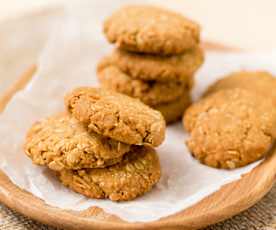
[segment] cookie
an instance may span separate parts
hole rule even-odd
[[[202,64],[204,60],[203,50],[199,47],[195,47],[193,50],[189,50],[184,53],[179,55],[169,56],[161,56],[142,54],[133,53],[125,51],[121,49],[115,49],[112,54],[102,59],[98,66],[98,70],[100,71],[104,69],[108,66],[116,66],[131,77],[135,79],[139,79],[147,81],[152,81],[150,80],[167,82],[170,81],[182,81],[186,82],[196,71]]]
[[[81,87],[83,88],[78,88],[69,93],[65,98],[65,103],[70,113],[76,118],[87,125],[89,129],[97,133],[125,143],[139,145],[148,144],[153,146],[157,146],[161,144],[165,137],[165,122],[160,112],[154,110],[138,100],[122,94],[98,88]]]
[[[164,9],[158,7],[145,5],[134,5],[130,6],[127,6],[120,9],[113,13],[104,23],[104,32],[109,42],[114,43],[119,47],[126,50],[145,53],[169,55],[182,53],[187,50],[195,48],[198,44],[200,40],[200,29],[199,25],[186,18],[180,14]]]
[[[152,107],[155,109],[161,112],[167,124],[169,124],[177,121],[181,119],[185,111],[191,103],[191,98],[189,92],[184,92],[184,94],[180,97],[174,101],[168,103],[160,104]]]
[[[146,104],[151,106],[156,105],[161,103],[165,103],[173,101],[180,97],[184,91],[189,91],[192,86],[192,81],[193,77],[187,78],[186,82],[178,81],[168,81],[167,83],[152,81],[147,81],[137,80],[133,79],[123,72],[116,66],[107,66],[107,67],[98,72],[98,77],[102,87],[108,89],[139,99]]]
[[[271,101],[251,91],[240,89],[232,89],[228,90],[221,90],[203,99],[189,107],[186,112],[184,118],[184,126],[190,133],[190,138],[187,142],[187,146],[196,158],[203,163],[213,167],[231,169],[246,165],[259,159],[265,155],[270,149],[275,138],[276,112]]]
[[[153,148],[150,147],[136,146],[131,153],[125,155],[123,161],[115,165],[106,168],[98,169],[68,170],[65,170],[58,172],[58,176],[62,183],[76,192],[80,193],[88,197],[100,199],[105,198],[115,201],[122,201],[131,200],[151,190],[154,185],[159,181],[161,173],[159,160],[157,155]]]
[[[32,159],[33,163],[40,165],[46,165],[51,169],[57,171],[65,169],[73,169],[106,167],[107,166],[112,165],[121,161],[124,154],[130,151],[130,145],[119,142],[92,132],[89,133],[85,127],[78,121],[74,118],[66,114],[59,114],[36,123],[32,126],[27,135],[26,142],[24,148],[27,155]]]
[[[209,88],[204,95],[208,95],[212,93],[216,92],[220,90],[227,89],[240,88],[244,89],[251,90],[259,94],[263,95],[267,98],[272,98],[275,106],[276,104],[276,78],[271,74],[267,72],[263,71],[242,71],[238,72],[235,72],[219,80],[211,86]]]

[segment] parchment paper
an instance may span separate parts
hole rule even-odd
[[[101,32],[102,19],[111,12],[119,3],[128,1],[111,1],[115,4],[110,7],[110,1],[101,1],[102,4],[90,2],[90,9],[87,5],[83,8],[72,6],[67,9],[64,19],[54,28],[38,63],[38,72],[27,88],[19,93],[14,97],[0,117],[0,167],[10,178],[15,184],[41,198],[47,203],[54,206],[76,210],[82,210],[92,206],[98,206],[110,213],[115,214],[128,221],[152,221],[184,209],[197,202],[219,189],[222,185],[236,180],[256,166],[259,162],[240,169],[230,171],[214,169],[200,164],[191,157],[184,143],[188,136],[184,131],[180,122],[167,128],[166,141],[157,150],[160,157],[162,170],[162,178],[156,187],[149,193],[133,201],[117,203],[106,200],[87,199],[81,195],[75,193],[62,186],[47,168],[33,165],[23,152],[22,146],[26,132],[33,122],[64,109],[63,102],[63,96],[67,91],[79,86],[94,86],[98,84],[96,79],[95,68],[99,59],[110,51],[111,47],[104,38]],[[276,52],[262,54],[243,54],[207,53],[205,64],[196,76],[196,86],[193,93],[195,99],[199,97],[203,90],[220,76],[234,70],[245,69],[261,69],[270,71],[275,74],[276,70],[274,63],[276,59]]]

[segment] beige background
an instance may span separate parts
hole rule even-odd
[[[168,1],[164,0],[156,0],[156,1],[173,8],[177,8],[186,14],[199,21],[204,29],[203,30],[204,37],[210,39],[241,47],[247,49],[255,50],[276,48],[276,32],[275,28],[276,20],[276,0],[189,0],[172,0]],[[62,2],[75,1],[73,0],[0,0],[1,4],[0,11],[0,21],[6,18],[16,17],[25,12],[45,6],[54,5]]]

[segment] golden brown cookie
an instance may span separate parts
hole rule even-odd
[[[107,66],[107,67],[98,72],[98,77],[102,87],[117,92],[139,99],[146,104],[151,106],[156,105],[161,103],[165,103],[173,101],[180,97],[185,91],[189,91],[192,86],[192,81],[193,77],[187,78],[186,82],[180,81],[168,81],[167,83],[163,82],[150,81],[136,80],[131,78],[117,67],[115,66]]]
[[[134,144],[138,145],[147,144],[154,146],[160,145],[163,141],[165,137],[165,122],[160,112],[154,110],[149,107],[140,101],[122,94],[98,88],[82,87],[74,90],[67,95],[65,99],[66,106],[75,118],[87,125],[89,129],[97,133],[128,144]]]
[[[251,90],[268,98],[272,98],[273,102],[274,100],[274,105],[276,105],[276,77],[269,73],[264,71],[242,71],[238,72],[234,72],[219,80],[214,84],[209,87],[205,94],[206,95],[216,92],[220,90],[227,89],[240,88],[244,89]]]
[[[181,119],[185,111],[191,103],[191,101],[190,92],[184,92],[184,94],[174,101],[167,103],[160,104],[155,106],[153,106],[153,108],[161,112],[161,113],[165,119],[166,123],[169,124],[177,121]]]
[[[107,198],[113,201],[120,201],[131,200],[151,190],[154,185],[159,181],[161,173],[159,159],[154,149],[150,147],[136,146],[131,153],[125,155],[123,161],[115,165],[106,168],[98,169],[68,170],[64,170],[58,173],[58,177],[64,185],[79,193],[91,198]]]
[[[89,133],[85,127],[76,119],[66,114],[59,114],[35,123],[28,132],[24,148],[27,155],[32,159],[35,164],[48,166],[51,169],[57,171],[65,169],[97,168],[100,168],[115,164],[122,160],[124,154],[130,151],[131,146],[111,139],[92,132]]]
[[[213,167],[232,169],[246,165],[259,159],[265,155],[271,147],[275,137],[276,112],[271,101],[251,91],[240,89],[233,89],[229,90],[222,90],[207,97],[192,105],[186,112],[184,118],[184,126],[190,133],[190,138],[187,142],[188,147],[195,157],[203,163]]]
[[[204,60],[203,49],[199,47],[197,47],[192,50],[189,50],[184,53],[179,55],[169,56],[161,56],[142,54],[133,53],[125,51],[121,49],[115,49],[112,54],[102,59],[98,66],[98,70],[99,72],[104,69],[108,66],[116,66],[131,77],[135,79],[139,79],[147,81],[151,80],[168,82],[169,81],[187,81],[196,71],[202,64]]]
[[[104,24],[104,32],[109,42],[116,43],[117,46],[126,50],[138,52],[169,55],[170,54],[179,54],[189,49],[191,49],[197,46],[200,40],[200,29],[198,25],[180,14],[168,10],[153,6],[143,5],[133,5],[124,7],[114,12],[112,16],[107,19]]]

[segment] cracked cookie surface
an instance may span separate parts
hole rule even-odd
[[[230,74],[219,80],[209,87],[206,92],[205,95],[209,95],[220,90],[227,89],[239,88],[253,91],[257,93],[265,96],[272,99],[274,103],[275,106],[276,104],[276,77],[269,73],[264,71],[238,71],[240,72],[235,72]]]
[[[131,147],[130,145],[122,143],[100,135],[93,132],[89,132],[79,121],[65,113],[56,115],[44,120],[35,123],[28,132],[24,148],[27,155],[32,159],[33,163],[40,165],[46,165],[51,169],[57,171],[65,169],[96,168],[100,167],[100,168],[115,164],[122,160],[124,154],[130,151]]]
[[[100,199],[107,198],[113,201],[122,201],[131,200],[151,190],[154,185],[159,181],[161,174],[159,159],[154,149],[150,147],[136,146],[130,153],[125,155],[123,161],[115,165],[106,168],[98,169],[69,170],[65,170],[58,172],[58,176],[62,183],[76,192],[80,193],[88,197]]]
[[[167,82],[170,81],[187,81],[196,71],[202,64],[204,60],[203,50],[199,47],[194,48],[196,49],[186,51],[185,53],[179,55],[169,56],[161,56],[142,54],[133,53],[125,51],[121,49],[115,49],[112,54],[106,57],[101,60],[98,66],[99,71],[109,66],[116,66],[125,73],[129,75],[131,78],[144,80],[148,81],[151,80]]]
[[[196,158],[203,163],[213,167],[231,169],[243,166],[255,161],[261,158],[268,152],[272,145],[275,137],[276,113],[273,103],[262,96],[250,91],[241,89],[234,89],[230,90],[222,90],[207,97],[194,104],[188,108],[183,119],[185,128],[190,133],[190,137],[186,144],[194,156]]]
[[[98,77],[101,83],[102,87],[117,92],[139,99],[146,104],[152,106],[162,103],[170,102],[175,100],[182,96],[183,92],[188,91],[192,88],[192,83],[193,77],[187,78],[186,82],[178,81],[168,81],[167,83],[152,81],[151,82],[133,79],[119,69],[115,66],[107,66],[107,67],[98,72]]]
[[[160,112],[152,109],[138,100],[125,95],[104,89],[88,87],[82,87],[74,90],[65,96],[65,103],[69,111],[76,118],[87,125],[90,130],[102,135],[124,143],[137,145],[148,144],[153,146],[157,146],[161,144],[165,137],[165,122],[163,117]]]
[[[181,119],[185,111],[191,103],[190,91],[187,91],[174,101],[167,103],[160,104],[155,106],[153,106],[153,108],[161,112],[167,124],[169,124],[177,121]]]
[[[141,5],[133,5],[131,6],[127,6],[120,9],[113,13],[104,23],[104,32],[109,42],[116,43],[117,46],[126,50],[146,53],[170,55],[171,54],[177,54],[182,53],[188,49],[191,49],[197,46],[200,40],[200,29],[198,25],[180,14],[161,8],[153,6]]]

